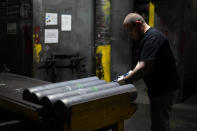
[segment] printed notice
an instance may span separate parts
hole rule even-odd
[[[58,43],[58,29],[45,29],[45,43]]]
[[[72,17],[71,15],[67,15],[63,14],[65,15],[61,15],[61,30],[64,31],[71,31],[71,25],[72,19],[71,21]]]
[[[45,21],[46,25],[57,25],[58,21],[57,17],[58,19],[58,14],[56,13],[46,13],[46,20]]]
[[[7,34],[17,34],[17,27],[16,23],[7,23]]]

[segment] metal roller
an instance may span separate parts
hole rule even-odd
[[[69,108],[70,107],[74,105],[75,105],[88,102],[89,101],[91,101],[108,97],[121,94],[128,93],[129,93],[131,97],[131,101],[134,101],[136,99],[137,95],[137,91],[135,87],[131,84],[127,84],[129,85],[120,86],[116,88],[112,88],[99,91],[91,93],[80,95],[63,99],[60,100],[55,103],[54,107],[56,116],[60,118],[63,116],[65,116]]]
[[[50,89],[62,86],[72,85],[73,84],[87,82],[92,81],[99,80],[99,78],[95,76],[93,77],[85,78],[74,80],[62,82],[55,83],[44,85],[34,87],[25,89],[23,92],[23,99],[28,100],[30,100],[30,97],[32,93],[43,90]]]
[[[31,101],[35,103],[39,104],[42,97],[49,95],[55,95],[59,93],[69,92],[77,89],[81,89],[86,88],[88,87],[97,85],[106,83],[106,81],[102,80],[95,80],[97,81],[92,81],[84,83],[81,83],[64,86],[54,88],[46,90],[37,91],[31,94],[33,95],[30,96],[31,98],[30,102]]]
[[[81,95],[93,92],[95,92],[106,89],[119,86],[119,84],[114,82],[110,82],[112,83],[97,85],[93,86],[83,89],[83,88],[76,90],[71,91],[58,94],[54,94],[46,96],[41,99],[41,104],[44,106],[52,106],[57,100],[70,97],[73,96]]]

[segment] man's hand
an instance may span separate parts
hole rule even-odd
[[[118,80],[118,83],[121,85],[125,85],[126,83],[124,79],[120,79],[122,80]]]
[[[124,85],[127,84],[125,80],[124,79],[125,77],[129,75],[132,71],[131,69],[130,71],[123,75],[118,77],[117,81],[120,85]]]

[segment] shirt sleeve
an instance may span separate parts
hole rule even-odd
[[[156,38],[150,38],[146,40],[142,49],[142,51],[140,55],[140,59],[138,60],[142,61],[146,61],[155,60],[155,59],[158,55],[158,47],[159,43],[158,45]]]

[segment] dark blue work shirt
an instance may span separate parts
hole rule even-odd
[[[175,90],[180,87],[179,86],[179,79],[177,70],[174,57],[170,47],[169,42],[167,39],[161,32],[154,28],[149,28],[151,29],[147,30],[142,39],[140,42],[140,47],[138,57],[138,61],[153,61],[153,65],[149,73],[144,76],[144,80],[146,85],[147,85],[148,90],[148,94],[151,96],[158,96],[164,93]]]

